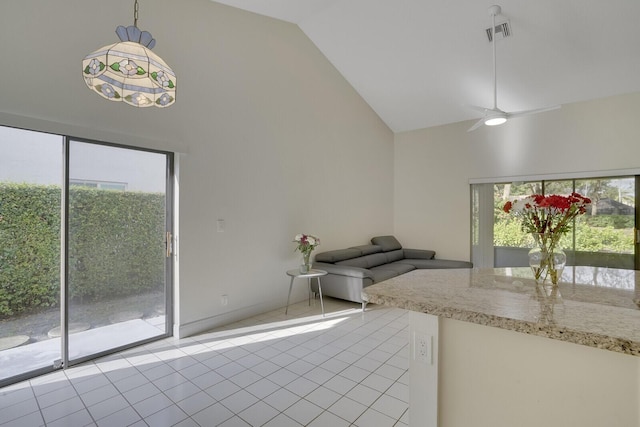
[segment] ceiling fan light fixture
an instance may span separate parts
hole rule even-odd
[[[495,116],[488,117],[485,119],[484,124],[488,126],[495,126],[503,124],[507,121],[506,115],[493,115]]]

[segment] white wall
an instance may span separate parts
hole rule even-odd
[[[284,272],[300,263],[291,240],[299,232],[316,233],[322,240],[321,251],[366,243],[371,236],[393,231],[393,134],[296,26],[235,9],[206,0],[157,0],[140,2],[139,29],[150,31],[157,40],[155,50],[178,75],[177,104],[167,109],[139,109],[102,99],[85,87],[81,73],[81,58],[97,48],[118,41],[114,27],[133,24],[131,0],[101,2],[96,0],[43,2],[35,0],[4,0],[0,4],[0,57],[4,58],[0,91],[0,124],[64,133],[75,136],[179,152],[180,180],[179,291],[176,324],[185,333],[286,304],[288,282]],[[226,232],[216,233],[216,219],[225,219]],[[220,305],[221,294],[229,295],[229,306]],[[306,293],[301,285],[296,296],[301,300]]]
[[[499,127],[483,127],[473,132],[467,132],[473,121],[403,133],[395,134],[395,209],[394,228],[396,236],[405,246],[431,248],[437,251],[437,256],[444,258],[470,259],[470,204],[469,179],[624,169],[640,168],[640,92],[591,101],[565,105],[559,110],[514,119]]]

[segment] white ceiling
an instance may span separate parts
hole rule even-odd
[[[493,102],[493,73],[491,45],[483,32],[492,25],[488,9],[496,0],[217,0],[217,2],[297,24],[395,133],[477,118],[479,114],[465,106],[470,104],[491,107]],[[497,42],[498,84],[498,106],[505,111],[518,111],[599,98],[607,96],[640,91],[640,0],[497,0],[504,16],[510,20],[512,36]]]

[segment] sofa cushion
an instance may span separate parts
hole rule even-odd
[[[356,267],[364,269],[368,269],[369,267],[367,261],[365,257],[358,257],[354,258],[348,259],[345,260],[336,262],[335,265],[343,266]]]
[[[435,257],[436,252],[431,250],[415,249],[411,249],[403,248],[404,258],[411,259],[431,259]]]
[[[344,249],[328,251],[316,254],[315,261],[320,262],[330,263],[334,263],[345,260],[358,257],[362,255],[362,252],[358,249],[350,248],[348,249]]]
[[[385,253],[388,262],[394,262],[400,260],[401,260],[405,257],[404,255],[404,251],[403,249],[400,249],[391,251]]]
[[[394,236],[388,235],[390,236],[378,236],[371,239],[372,244],[382,247],[382,252],[389,252],[389,251],[401,249],[402,247],[398,240]]]
[[[395,271],[398,275],[406,273],[415,269],[415,266],[407,263],[395,262],[386,264],[375,267],[370,270],[374,272],[377,270],[383,270],[383,269]]]
[[[382,252],[382,248],[380,246],[376,245],[362,245],[358,246],[355,246],[348,249],[356,249],[361,251],[361,255],[363,256],[372,254]]]
[[[376,283],[398,276],[398,273],[393,270],[386,269],[382,268],[373,268],[371,270],[375,284]]]
[[[336,265],[343,265],[370,269],[377,266],[388,263],[387,258],[384,253],[376,253],[378,254],[373,254],[356,258],[350,259],[345,260],[337,262]]]

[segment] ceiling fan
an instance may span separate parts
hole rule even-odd
[[[496,16],[501,14],[501,7],[498,5],[489,6],[488,13],[492,17],[491,38],[493,53],[493,73],[494,77],[493,104],[493,108],[488,108],[470,105],[469,107],[482,113],[484,117],[467,130],[470,132],[478,128],[483,124],[489,126],[493,126],[503,124],[510,118],[514,118],[538,113],[557,109],[561,107],[560,105],[530,110],[514,112],[506,112],[498,108],[497,103],[497,82],[496,59]]]

